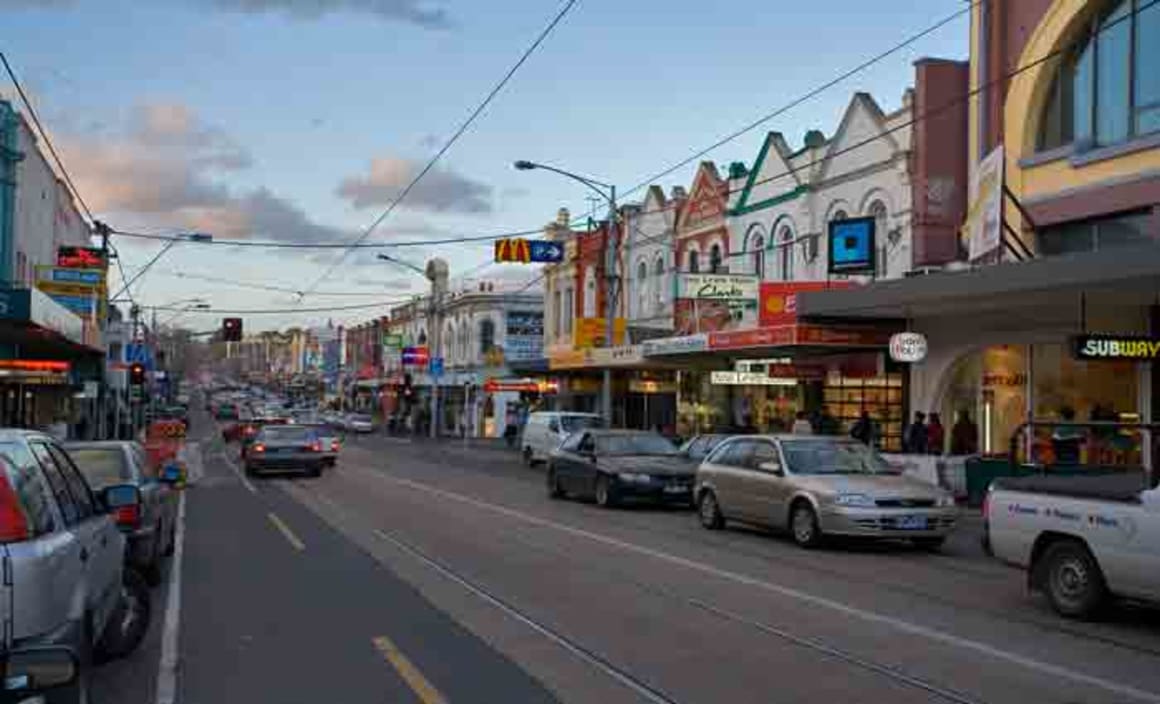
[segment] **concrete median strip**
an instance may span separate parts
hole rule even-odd
[[[423,704],[446,704],[446,699],[426,678],[421,672],[398,648],[387,636],[379,636],[372,639],[373,644],[394,668]]]

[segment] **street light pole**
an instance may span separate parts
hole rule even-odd
[[[605,345],[609,348],[614,347],[615,329],[615,310],[614,306],[617,282],[615,244],[617,222],[616,185],[604,183],[552,166],[520,159],[512,165],[518,170],[543,170],[550,171],[583,184],[606,200],[609,205],[609,216],[607,226],[607,239],[605,248],[605,273],[606,287],[604,312],[605,320]],[[605,427],[612,427],[612,374],[610,366],[605,366],[603,370],[601,413]]]

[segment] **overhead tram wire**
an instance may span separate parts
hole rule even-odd
[[[417,295],[372,303],[354,304],[339,306],[323,306],[306,308],[302,307],[254,309],[234,309],[210,307],[187,310],[183,307],[175,306],[146,306],[149,310],[170,311],[182,310],[191,315],[219,315],[223,314],[234,315],[257,315],[278,314],[285,315],[305,313],[317,313],[338,312],[354,310],[365,310],[406,304],[418,298]]]
[[[403,190],[352,244],[359,244],[365,241],[398,206],[421,180],[470,127],[505,86],[576,4],[577,0],[568,0],[565,4],[514,64],[468,117]],[[316,281],[306,288],[305,292],[310,293],[330,275],[348,256],[352,248],[348,247],[323,273]]]

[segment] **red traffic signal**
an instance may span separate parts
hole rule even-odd
[[[144,365],[140,363],[132,363],[129,368],[129,384],[132,386],[143,386],[145,382],[145,376],[146,370]]]
[[[241,342],[243,334],[243,326],[241,318],[232,317],[223,319],[222,328],[222,337],[224,341],[228,341]]]

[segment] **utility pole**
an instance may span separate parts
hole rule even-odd
[[[614,346],[615,332],[615,306],[617,279],[616,267],[617,231],[616,186],[611,184],[609,201],[610,205],[608,222],[606,231],[605,266],[606,287],[604,312],[605,316],[605,346],[610,349]],[[613,424],[612,409],[612,368],[606,365],[603,370],[602,397],[602,411],[605,427],[611,428]]]

